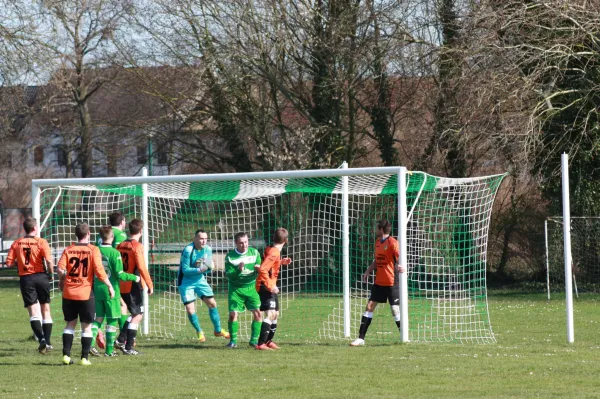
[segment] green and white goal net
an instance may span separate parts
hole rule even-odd
[[[34,213],[43,223],[41,235],[49,241],[56,258],[74,239],[74,226],[81,221],[89,222],[94,235],[114,211],[123,211],[128,221],[135,217],[145,220],[146,234],[143,242],[148,250],[149,269],[155,284],[155,294],[149,298],[146,326],[150,336],[193,338],[194,331],[189,324],[175,284],[182,248],[191,242],[195,231],[200,228],[206,230],[213,250],[215,267],[208,279],[215,293],[222,321],[227,319],[227,281],[224,274],[224,253],[234,248],[233,234],[243,231],[248,233],[251,245],[262,251],[278,226],[289,230],[289,241],[282,254],[293,259],[291,265],[282,267],[280,275],[280,321],[278,325],[278,340],[310,342],[356,338],[373,279],[363,284],[361,276],[374,259],[375,225],[378,220],[387,219],[393,224],[392,235],[398,236],[401,220],[406,222],[405,252],[407,265],[408,336],[409,341],[494,342],[488,311],[486,285],[486,251],[491,213],[495,195],[504,175],[462,179],[441,178],[418,172],[407,172],[402,168],[365,168],[322,171],[278,172],[153,177],[38,180],[33,181]],[[367,337],[369,341],[399,341],[400,335],[387,304],[381,304],[377,309]],[[240,335],[249,336],[250,314],[246,311],[241,317]],[[210,331],[211,324],[205,307],[199,307],[198,314],[203,328]],[[405,176],[405,192],[399,194],[398,176]],[[399,203],[405,203],[406,213],[399,219]]]

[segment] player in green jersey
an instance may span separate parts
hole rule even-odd
[[[228,294],[229,318],[228,323],[231,339],[228,348],[236,348],[239,328],[238,316],[238,312],[242,312],[246,309],[251,310],[253,317],[251,332],[250,345],[258,349],[258,340],[260,333],[262,321],[262,316],[260,310],[260,298],[255,288],[257,273],[261,263],[261,257],[259,252],[254,248],[249,247],[248,234],[243,232],[235,234],[235,249],[227,253],[225,260],[225,272],[228,279]]]
[[[105,226],[101,228],[99,233],[102,244],[99,248],[102,256],[102,262],[106,273],[115,291],[114,299],[110,298],[107,286],[96,278],[94,282],[94,291],[96,311],[96,317],[92,327],[93,338],[92,343],[95,339],[105,317],[107,318],[106,335],[106,349],[105,356],[116,356],[114,349],[114,342],[116,338],[119,319],[121,315],[119,281],[134,281],[139,282],[140,276],[123,272],[123,266],[120,252],[113,248],[114,235],[112,226]],[[94,346],[89,353],[95,356],[100,356],[100,354]]]

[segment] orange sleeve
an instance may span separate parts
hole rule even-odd
[[[145,261],[144,256],[143,246],[141,244],[136,246],[134,253],[137,267],[140,274],[143,287],[147,287],[153,291],[153,283],[151,279],[150,275],[147,269]]]
[[[260,266],[259,273],[259,278],[265,285],[269,290],[273,289],[276,285],[276,278],[274,281],[269,278],[269,271],[274,267],[275,263],[279,260],[279,256],[267,255],[263,260]]]
[[[11,246],[8,253],[5,263],[7,266],[8,267],[12,267],[14,262],[16,261],[15,247],[15,243],[18,241],[15,241]]]
[[[396,240],[395,240],[393,248],[394,263],[398,262],[399,260],[400,251],[399,250],[399,242]]]
[[[92,254],[92,259],[94,266],[94,272],[96,276],[99,280],[103,281],[107,279],[107,275],[102,264],[102,260],[100,251],[98,247],[94,246],[91,247],[93,247]]]
[[[43,258],[47,260],[48,261],[52,261],[52,256],[48,241],[43,239],[41,241],[41,246],[42,254]]]
[[[66,272],[67,268],[68,254],[67,255],[68,250],[66,249],[65,249],[62,254],[58,264],[58,269],[62,270],[62,271]]]

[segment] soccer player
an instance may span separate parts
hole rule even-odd
[[[38,349],[39,353],[44,354],[53,348],[51,344],[52,320],[50,308],[50,282],[53,278],[54,264],[48,242],[44,238],[37,237],[39,230],[36,220],[32,218],[26,218],[22,224],[26,234],[23,238],[16,240],[11,246],[5,263],[9,267],[18,266],[18,274],[20,278],[20,287],[24,305],[27,309],[30,317],[30,325],[39,343]]]
[[[107,318],[106,335],[106,347],[105,356],[111,357],[117,355],[114,351],[114,342],[116,339],[118,325],[121,314],[119,281],[130,281],[139,282],[141,277],[123,272],[123,266],[120,252],[112,247],[114,236],[114,227],[109,226],[105,226],[100,229],[99,234],[102,243],[99,248],[102,258],[102,263],[115,292],[114,298],[110,298],[108,287],[96,278],[93,288],[95,298],[96,318],[92,325],[93,343],[105,317]],[[95,356],[100,356],[99,352],[93,345],[89,353]]]
[[[391,223],[387,220],[382,220],[377,223],[377,239],[375,245],[375,259],[367,269],[363,275],[363,281],[366,283],[369,276],[373,270],[376,270],[375,277],[375,282],[372,287],[370,297],[365,312],[362,317],[359,332],[359,337],[350,344],[352,346],[361,346],[365,344],[364,338],[371,323],[374,311],[378,303],[382,303],[389,302],[394,319],[398,328],[400,328],[399,277],[399,273],[404,273],[404,267],[399,264],[399,245],[397,240],[390,236],[391,228]]]
[[[260,266],[259,273],[256,283],[256,289],[259,294],[261,303],[260,310],[264,312],[264,316],[258,346],[260,347],[264,345],[272,349],[279,349],[279,346],[272,341],[276,331],[279,309],[277,279],[281,265],[288,265],[292,262],[290,258],[285,258],[281,259],[281,250],[288,240],[288,231],[284,228],[277,228],[274,234],[272,245],[266,248],[264,254],[264,258]]]
[[[212,251],[211,247],[207,245],[208,235],[204,230],[200,229],[195,232],[194,241],[183,249],[180,260],[180,266],[178,274],[178,289],[190,322],[196,331],[200,342],[205,342],[206,338],[201,328],[195,309],[195,302],[198,295],[207,306],[210,318],[214,328],[214,337],[230,338],[229,332],[221,330],[221,324],[216,302],[214,298],[214,294],[206,279],[206,274],[210,273],[213,267],[212,255]]]
[[[136,283],[129,281],[120,281],[120,287],[121,295],[127,306],[128,310],[131,315],[131,320],[126,323],[114,345],[123,351],[124,355],[136,355],[140,354],[137,350],[133,349],[134,341],[136,337],[139,324],[142,320],[144,311],[143,300],[143,289],[148,288],[148,295],[153,295],[153,283],[146,266],[143,246],[139,241],[142,235],[143,221],[139,219],[133,219],[129,224],[129,238],[120,244],[117,249],[121,254],[124,271],[141,277],[140,283]]]
[[[76,225],[75,232],[78,242],[65,249],[58,263],[59,286],[63,294],[63,301],[62,305],[64,317],[67,324],[63,332],[63,357],[62,362],[66,365],[73,364],[71,357],[71,352],[74,336],[74,329],[79,318],[82,332],[81,339],[82,348],[81,357],[81,364],[87,366],[91,365],[88,357],[92,341],[91,323],[93,322],[95,313],[95,301],[93,296],[92,287],[94,275],[107,286],[110,298],[114,298],[115,293],[111,283],[103,268],[100,250],[90,243],[90,230],[87,223],[80,223]]]
[[[255,287],[258,267],[260,267],[261,259],[259,252],[254,248],[249,247],[248,234],[243,232],[235,233],[235,249],[227,253],[225,260],[225,270],[228,281],[228,306],[229,314],[228,325],[230,333],[230,341],[227,346],[229,348],[236,348],[239,328],[238,316],[238,312],[242,312],[246,309],[251,310],[253,317],[251,332],[250,345],[260,350],[271,350],[263,344],[262,348],[258,346],[258,339],[260,334],[262,319],[260,309],[260,299]]]

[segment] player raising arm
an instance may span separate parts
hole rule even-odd
[[[20,285],[23,302],[29,313],[31,327],[39,343],[38,350],[41,354],[45,354],[47,350],[53,349],[51,343],[52,321],[50,307],[50,292],[49,275],[52,280],[54,265],[48,243],[45,239],[37,237],[39,230],[36,220],[32,218],[25,218],[23,225],[26,236],[17,240],[11,245],[5,264],[9,267],[18,266],[18,272],[20,279]]]
[[[128,310],[131,315],[131,319],[124,327],[114,345],[122,350],[125,355],[136,355],[140,354],[137,350],[133,349],[134,341],[136,337],[139,324],[142,320],[144,311],[143,300],[143,289],[148,288],[148,295],[153,295],[153,283],[147,269],[144,257],[144,250],[143,246],[139,241],[142,235],[143,221],[139,219],[133,219],[129,224],[129,238],[120,244],[117,248],[120,253],[122,258],[124,271],[141,277],[140,283],[128,281],[120,281],[121,296],[127,305]]]
[[[365,283],[372,271],[376,269],[375,282],[372,287],[370,297],[365,312],[362,317],[359,332],[359,337],[350,344],[352,346],[361,346],[365,343],[364,339],[372,319],[374,311],[378,303],[382,303],[389,302],[394,319],[398,328],[400,328],[399,273],[404,273],[404,268],[399,263],[399,245],[397,240],[390,236],[391,228],[391,223],[386,220],[382,220],[377,223],[376,233],[377,237],[375,245],[375,259],[362,276]]]
[[[255,288],[257,271],[261,262],[261,258],[259,252],[254,248],[249,247],[248,234],[243,232],[235,234],[235,249],[227,253],[225,260],[225,270],[228,281],[228,304],[229,316],[228,325],[231,338],[227,348],[236,348],[239,328],[238,313],[247,309],[251,311],[253,316],[251,331],[250,345],[259,349],[270,349],[265,347],[258,348],[258,339],[260,334],[262,319],[260,311],[260,298]]]
[[[277,279],[281,265],[288,265],[292,262],[290,258],[285,258],[281,259],[281,250],[288,240],[288,231],[283,228],[277,228],[274,234],[273,244],[265,249],[264,257],[259,270],[259,275],[256,282],[256,289],[259,294],[261,303],[260,310],[264,312],[264,316],[258,346],[265,346],[271,349],[280,349],[272,340],[276,332],[279,309]]]
[[[107,286],[99,280],[95,279],[93,288],[95,299],[96,317],[92,327],[93,338],[90,353],[95,356],[101,356],[97,349],[93,347],[93,342],[97,335],[105,317],[107,318],[106,335],[106,347],[105,356],[116,356],[114,349],[114,342],[116,338],[117,329],[121,312],[120,304],[121,300],[119,284],[120,281],[127,281],[140,282],[140,277],[124,272],[120,253],[111,246],[114,239],[114,229],[109,226],[105,226],[100,229],[99,234],[102,243],[99,248],[101,253],[103,267],[110,280],[115,292],[114,298],[111,298]]]
[[[76,224],[75,232],[78,242],[65,249],[58,263],[58,272],[60,279],[60,287],[64,296],[62,305],[64,317],[67,324],[63,332],[63,357],[62,362],[67,365],[72,364],[71,355],[71,349],[74,337],[74,329],[77,323],[77,318],[79,317],[82,332],[81,339],[82,348],[81,357],[81,364],[86,366],[91,364],[88,359],[92,338],[91,324],[95,314],[95,302],[92,290],[92,284],[94,275],[107,286],[110,298],[114,298],[115,293],[111,283],[103,268],[100,251],[96,246],[90,244],[90,230],[87,223]]]
[[[185,247],[182,252],[180,262],[180,266],[178,274],[178,289],[190,322],[195,329],[200,342],[205,342],[206,339],[202,330],[196,313],[195,302],[198,296],[207,305],[210,318],[214,328],[214,336],[228,339],[230,336],[227,331],[222,330],[219,314],[213,291],[206,279],[206,274],[211,272],[213,265],[211,247],[207,245],[208,235],[204,230],[200,229],[195,233],[193,242]]]

